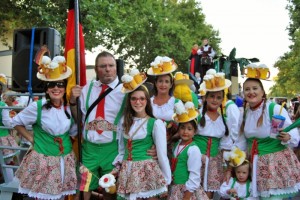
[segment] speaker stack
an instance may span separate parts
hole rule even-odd
[[[32,79],[31,82],[33,92],[36,93],[44,92],[44,83],[36,77],[38,65],[33,61],[35,60],[30,61],[30,53],[32,33],[32,29],[18,29],[14,30],[13,43],[12,66],[12,90],[19,92],[28,92],[29,76],[29,65],[32,61],[32,68],[31,75]],[[56,30],[52,28],[36,28],[34,36],[33,55],[33,60],[38,50],[45,44],[49,50],[51,55],[47,55],[52,58],[51,59],[55,56],[60,54],[61,38],[60,33]]]

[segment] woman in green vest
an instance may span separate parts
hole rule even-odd
[[[28,194],[28,196],[38,199],[63,199],[65,195],[75,194],[77,181],[75,156],[72,150],[72,145],[70,137],[77,134],[77,126],[72,122],[70,109],[67,105],[66,96],[66,82],[64,79],[68,78],[72,73],[69,67],[66,71],[58,75],[49,73],[46,77],[44,74],[38,74],[38,78],[45,81],[45,88],[46,98],[32,103],[17,115],[13,119],[13,127],[32,144],[32,149],[25,156],[20,167],[16,172],[16,176],[20,181],[18,193]],[[25,129],[30,125],[33,127],[33,135]]]
[[[119,127],[120,139],[119,156],[123,155],[123,159],[119,173],[117,193],[120,198],[125,199],[159,199],[158,196],[167,193],[167,187],[171,181],[171,172],[169,162],[167,156],[166,129],[164,124],[161,120],[153,118],[151,103],[149,93],[147,89],[144,85],[139,84],[132,90],[126,90],[128,94],[125,106],[124,114],[124,118],[121,122],[123,128]],[[151,156],[147,155],[147,150],[151,148],[153,144],[156,146],[158,160],[154,160]]]
[[[197,123],[198,111],[196,111],[192,102],[188,102],[184,105],[180,100],[179,102],[175,104],[175,111],[174,120],[179,123],[178,132],[180,139],[178,143],[174,146],[171,163],[171,167],[173,178],[169,195],[169,200],[175,200],[179,199],[186,200],[207,200],[209,199],[203,189],[200,185],[201,179],[200,171],[201,167],[201,154],[200,150],[197,145],[193,142],[193,138],[197,131]],[[189,110],[189,104],[191,105]]]
[[[242,137],[240,137],[239,144],[244,144],[241,140],[243,137],[247,141],[248,152],[253,166],[252,179],[253,187],[252,187],[254,197],[267,198],[272,198],[281,199],[290,197],[296,194],[300,188],[300,164],[291,147],[295,147],[298,145],[300,137],[297,129],[295,128],[287,132],[282,132],[278,133],[277,137],[272,137],[272,115],[280,115],[286,118],[282,126],[284,128],[292,124],[287,111],[279,105],[268,101],[261,80],[254,78],[249,78],[243,83],[244,102],[244,107],[245,111],[241,128]],[[240,149],[246,149],[245,146],[240,145]]]

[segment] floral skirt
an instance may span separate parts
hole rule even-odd
[[[123,161],[122,164],[121,170],[119,174],[118,185],[118,190],[117,188],[118,195],[124,198],[128,199],[134,196],[137,198],[147,198],[155,196],[163,193],[167,191],[167,184],[157,161],[153,160],[146,160],[142,161]]]
[[[293,193],[297,192],[300,188],[300,164],[296,156],[293,151],[289,147],[287,149],[274,153],[264,155],[258,157],[257,166],[257,189],[260,194],[260,196],[267,197],[271,195],[281,195],[286,194]]]
[[[224,174],[222,164],[222,154],[220,153],[215,157],[210,157],[208,169],[207,174],[207,191],[213,192],[218,191],[219,191],[221,185],[223,181]],[[206,161],[206,155],[202,155],[201,177],[201,183],[204,184],[205,169]]]
[[[32,150],[24,157],[20,167],[16,172],[16,176],[20,182],[19,189],[19,193],[24,193],[31,197],[45,199],[58,199],[65,195],[74,194],[76,193],[76,184],[77,184],[75,156],[73,152],[70,153],[63,157],[61,156],[47,156],[43,154],[38,153],[34,150]]]
[[[2,146],[19,147],[15,139],[12,135],[9,134],[9,135],[2,137],[0,137],[0,145]],[[2,150],[4,159],[5,158],[7,158],[12,157],[20,152],[19,151],[19,150],[3,149]]]
[[[184,193],[186,190],[186,188],[184,184],[179,184],[177,185],[172,185],[169,193],[169,197],[168,200],[179,200],[183,199]],[[190,199],[191,200],[209,200],[209,199],[201,186],[200,187],[200,188],[195,191],[192,195]]]

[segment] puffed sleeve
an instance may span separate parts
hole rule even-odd
[[[247,149],[247,142],[244,134],[240,134],[238,137],[238,138],[235,142],[233,146],[235,146],[242,150],[243,151],[245,151],[246,153]]]
[[[113,163],[113,165],[115,165],[122,162],[125,152],[124,142],[124,138],[123,134],[124,130],[122,125],[124,120],[124,118],[123,116],[117,126],[117,131],[118,147],[118,154],[114,160]]]
[[[211,53],[208,55],[212,58],[214,58],[215,54],[216,54],[213,48],[211,46]]]
[[[202,55],[203,52],[200,47],[197,52],[198,55]]]
[[[187,164],[189,173],[189,178],[187,182],[185,184],[187,190],[191,192],[193,192],[197,189],[199,188],[201,180],[200,170],[201,168],[201,154],[200,149],[196,146],[190,146],[188,150],[188,160]]]
[[[74,119],[71,119],[71,126],[69,132],[70,136],[74,137],[75,136],[78,134],[78,129],[77,124],[76,124]],[[70,116],[72,116],[71,111],[69,105],[67,108],[67,112],[68,112]]]
[[[233,143],[233,142],[230,136],[223,136],[221,139],[219,149],[222,150],[222,149],[227,150],[231,150]]]
[[[170,184],[172,179],[171,176],[171,171],[168,158],[167,155],[167,151],[166,132],[166,128],[162,120],[157,119],[154,124],[152,135],[154,142],[156,146],[157,155],[160,168],[166,180],[167,184]]]
[[[299,133],[297,128],[295,128],[287,132],[290,134],[291,138],[289,141],[285,142],[280,142],[284,145],[289,145],[291,147],[297,147],[299,143],[300,138]],[[292,122],[289,116],[287,111],[284,109],[282,109],[281,115],[285,117],[285,121],[283,127],[284,128],[292,124]],[[277,105],[274,108],[274,113],[279,114],[280,112],[280,107],[281,106]]]
[[[222,198],[229,199],[231,198],[231,196],[227,194],[227,192],[230,188],[233,182],[233,180],[231,177],[228,184],[225,182],[224,181],[220,188],[219,193]]]
[[[229,106],[228,107],[226,110],[226,115],[227,117],[226,122],[229,129],[229,133],[231,138],[233,141],[234,143],[237,140],[239,131],[239,126],[240,112],[238,108],[235,104],[233,104]]]
[[[2,109],[2,114],[1,112],[2,118],[2,122],[4,126],[8,127],[12,127],[12,119],[9,115],[10,109]],[[6,103],[5,106],[6,107],[7,107]]]
[[[25,126],[32,125],[36,122],[37,118],[37,104],[38,103],[34,102],[29,105],[29,106],[24,109],[13,118],[12,122],[12,126],[14,127],[18,125]]]

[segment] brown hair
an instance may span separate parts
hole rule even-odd
[[[263,91],[264,93],[262,99],[263,97],[263,105],[262,112],[257,122],[257,127],[260,127],[263,123],[263,116],[266,105],[266,94],[262,83],[259,79],[253,78],[247,78],[245,82],[243,84],[243,89],[245,84],[248,81],[252,81],[257,82]],[[241,134],[244,130],[246,114],[247,102],[245,97],[244,99],[243,106],[244,110],[243,119],[240,129]]]
[[[116,63],[116,60],[114,56],[110,53],[105,51],[104,51],[100,53],[96,56],[95,63],[95,69],[97,66],[97,62],[100,57],[112,57],[115,61]]]
[[[206,122],[205,118],[205,114],[207,111],[207,101],[204,101],[202,112],[202,116],[200,122],[200,126],[203,127],[205,126]],[[222,104],[220,106],[222,120],[225,127],[225,135],[228,136],[229,134],[229,130],[224,118]],[[206,99],[211,92],[207,91],[206,96],[205,94]],[[224,99],[224,90],[222,90],[223,97]]]
[[[165,74],[170,77],[170,82],[172,86],[169,90],[169,95],[171,96],[173,94],[174,86],[174,80],[171,74],[169,73],[170,74]],[[154,91],[153,93],[155,97],[158,93],[158,91],[156,85],[156,84],[160,76],[156,76],[155,79],[154,84],[155,82],[154,87]]]
[[[248,178],[247,179],[251,181],[251,163],[247,160],[245,160],[242,164],[236,167],[233,167],[233,175],[232,173],[233,177],[237,178],[236,175],[236,171],[239,167],[243,166],[248,165],[248,171],[249,169]]]
[[[132,94],[137,91],[143,91],[145,95],[147,102],[147,104],[145,108],[146,114],[151,117],[154,118],[152,108],[150,97],[149,93],[146,87],[147,86],[142,85],[140,86],[132,92],[129,93],[127,98],[126,100],[124,112],[124,120],[123,127],[125,130],[125,134],[128,134],[131,126],[132,126],[133,122],[133,119],[135,115],[136,114],[131,105],[130,99]]]
[[[196,119],[186,122],[182,123],[179,123],[177,131],[178,132],[180,128],[183,124],[187,124],[190,123],[194,129],[196,134],[197,130],[197,123]]]

